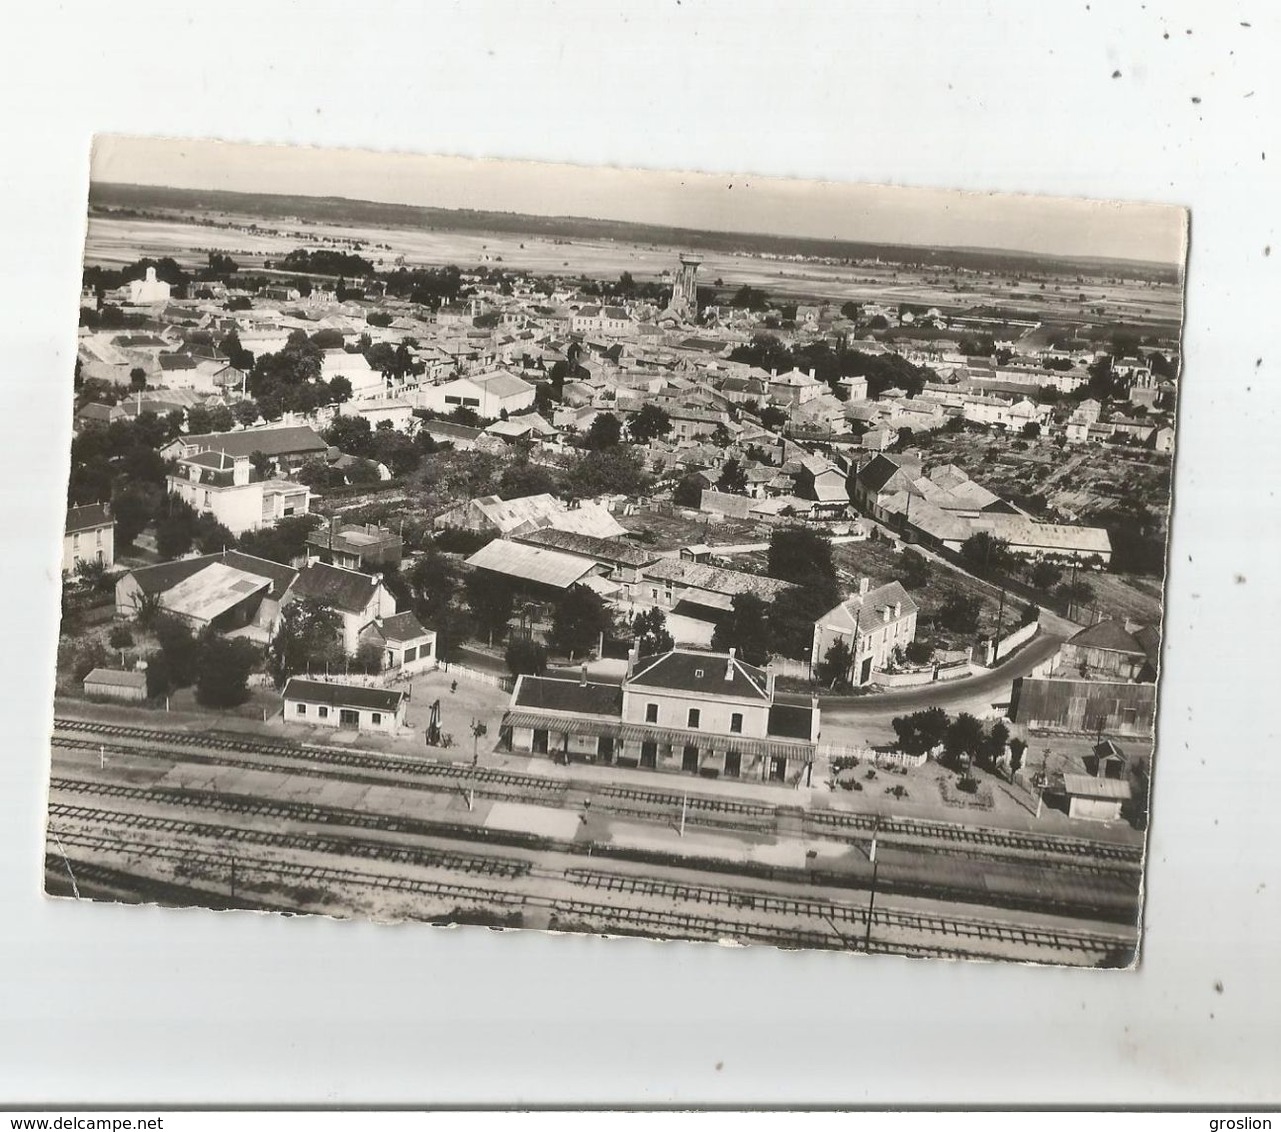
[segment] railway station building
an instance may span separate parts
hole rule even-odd
[[[570,761],[792,785],[808,782],[819,736],[820,712],[815,700],[784,702],[775,695],[773,671],[746,664],[734,654],[676,649],[641,660],[633,651],[622,685],[588,681],[585,667],[579,679],[519,676],[501,726],[501,741],[509,749]]]

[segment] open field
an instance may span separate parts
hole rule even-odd
[[[216,249],[231,255],[246,270],[300,247],[332,246],[336,242],[357,242],[379,270],[395,270],[401,256],[406,267],[485,264],[541,274],[614,279],[627,270],[639,282],[666,280],[681,247],[596,239],[553,239],[546,236],[422,229],[309,224],[250,231],[262,218],[228,217],[223,227],[175,218],[162,220],[94,214],[89,219],[84,263],[119,267],[143,256],[170,256],[187,267],[204,263],[207,251]],[[701,284],[711,287],[719,278],[726,289],[745,284],[791,299],[819,297],[834,302],[873,300],[887,304],[910,303],[956,310],[992,303],[1034,310],[1045,321],[1079,324],[1091,321],[1117,319],[1168,322],[1175,331],[1181,312],[1181,291],[1177,285],[1136,281],[1063,282],[1061,276],[1031,274],[1031,279],[946,270],[914,269],[892,264],[841,265],[815,261],[788,261],[708,250],[699,274]],[[1101,306],[1107,315],[1090,313]]]

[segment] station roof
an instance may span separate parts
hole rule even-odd
[[[700,693],[710,696],[732,696],[768,700],[766,672],[726,653],[704,653],[675,649],[655,657],[642,660],[627,682],[629,686],[651,687]]]
[[[526,676],[520,682],[512,706],[542,711],[620,717],[622,709],[622,689],[620,685],[599,683],[549,677]]]

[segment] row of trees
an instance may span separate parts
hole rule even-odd
[[[1003,721],[997,721],[987,728],[976,716],[963,712],[952,718],[941,707],[933,707],[904,716],[896,717],[892,720],[898,748],[907,754],[917,756],[941,749],[943,759],[967,772],[974,764],[994,772],[1009,747],[1011,775],[1021,766],[1027,744],[1019,739],[1011,739],[1009,729]]]

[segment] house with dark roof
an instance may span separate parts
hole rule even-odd
[[[301,569],[284,602],[285,606],[297,600],[310,599],[338,614],[341,620],[343,649],[347,654],[354,654],[358,647],[361,633],[377,620],[390,618],[397,612],[394,598],[383,584],[381,574],[370,574],[317,562],[311,562]]]
[[[108,503],[96,503],[68,508],[65,521],[62,560],[63,576],[74,574],[83,562],[96,562],[108,568],[114,564],[114,521]]]
[[[872,682],[876,673],[886,670],[900,653],[914,640],[919,607],[899,582],[895,581],[872,589],[868,578],[861,578],[858,590],[815,622],[810,664],[816,669],[839,640],[850,650],[848,678],[853,685],[861,686]]]
[[[232,458],[251,457],[256,453],[261,453],[271,459],[280,471],[294,469],[309,460],[324,457],[328,449],[326,441],[311,428],[306,426],[265,426],[230,432],[179,436],[159,450],[164,459],[185,459],[203,452],[220,452]]]
[[[408,673],[434,669],[438,663],[436,648],[437,632],[424,628],[412,612],[405,612],[382,618],[377,618],[362,630],[359,637],[359,644],[373,643],[383,650],[383,669]]]
[[[773,671],[744,663],[735,653],[709,653],[678,649],[642,659],[634,648],[622,686],[588,681],[585,665],[579,680],[519,676],[502,725],[501,740],[509,749],[547,755],[566,761],[582,761],[644,769],[797,785],[808,777],[820,731],[820,715],[816,700],[789,702],[776,698]]]
[[[295,676],[289,679],[282,693],[282,713],[285,723],[395,734],[404,728],[407,697],[404,692],[374,687],[308,679]]]

